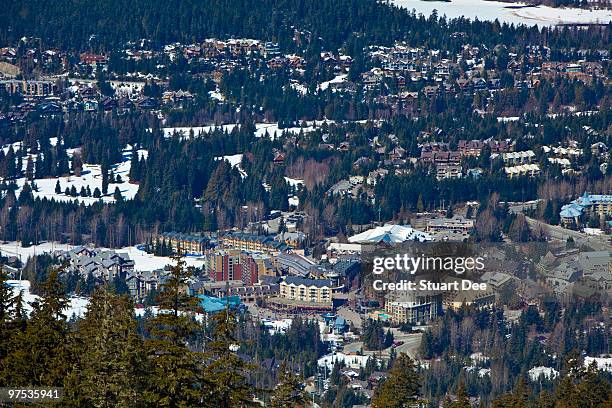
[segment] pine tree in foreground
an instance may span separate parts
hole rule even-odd
[[[378,388],[372,401],[372,408],[402,408],[418,401],[421,383],[420,377],[415,368],[414,361],[402,352],[396,359],[392,368],[389,372],[389,376]]]
[[[463,382],[459,383],[456,393],[456,400],[451,400],[448,396],[445,400],[443,406],[445,408],[472,408],[466,391]]]
[[[206,399],[209,407],[222,408],[237,408],[259,406],[254,400],[255,391],[248,381],[246,374],[254,368],[237,354],[239,345],[234,336],[236,329],[236,318],[228,309],[213,316],[213,340],[208,345],[207,353],[210,357],[205,370],[205,374],[212,384],[209,394]]]
[[[196,331],[202,329],[201,325],[193,319],[197,306],[197,299],[189,295],[186,290],[190,272],[185,266],[185,261],[179,257],[174,257],[176,265],[172,267],[170,274],[163,286],[158,298],[159,312],[148,324],[150,338],[146,340],[145,345],[150,366],[149,387],[145,394],[147,406],[151,406],[167,408],[186,408],[203,406],[203,398],[207,385],[202,377],[202,354],[190,350],[188,343]]]
[[[0,264],[0,371],[2,366],[2,361],[7,357],[7,348],[11,333],[10,329],[12,302],[13,297],[11,288],[7,283],[9,277]],[[0,380],[0,385],[5,385],[1,382]]]
[[[127,296],[117,296],[100,287],[92,296],[84,319],[79,322],[73,348],[78,360],[67,380],[67,394],[66,406],[84,406],[100,408],[123,407],[144,407],[143,395],[148,368],[142,340],[137,332],[136,322],[133,316],[133,304]]]
[[[32,304],[33,310],[24,331],[12,336],[8,349],[8,355],[3,363],[0,378],[14,386],[33,386],[60,387],[64,385],[64,379],[72,364],[72,354],[69,348],[69,328],[64,311],[68,304],[62,285],[58,279],[58,270],[54,269],[50,272],[48,280],[41,286],[42,296],[38,302]]]
[[[299,377],[294,374],[283,364],[279,370],[279,383],[274,391],[269,405],[268,406],[272,408],[281,408],[292,407],[301,408],[306,406],[306,399],[302,388],[302,384]]]

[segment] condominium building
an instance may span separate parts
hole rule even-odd
[[[419,293],[413,292],[394,292],[386,295],[385,310],[391,317],[391,321],[398,324],[409,323],[413,324],[431,321],[437,317],[442,309],[442,293],[424,292]]]
[[[16,94],[28,97],[44,97],[54,95],[57,91],[57,86],[53,81],[41,80],[7,80],[3,81],[0,81],[0,91],[3,91],[10,95],[16,95]]]
[[[581,225],[584,220],[592,216],[606,217],[607,218],[612,216],[612,195],[589,194],[585,192],[582,196],[563,206],[560,212],[561,224],[566,227],[577,227]]]
[[[531,177],[537,177],[540,173],[540,167],[536,164],[524,164],[520,165],[514,166],[504,168],[505,173],[508,178],[513,178],[526,176]]]
[[[288,245],[284,242],[275,240],[272,236],[259,235],[246,233],[235,232],[226,235],[222,237],[222,244],[224,248],[238,249],[251,252],[265,252],[278,253],[286,251],[288,249]]]
[[[316,279],[309,279],[292,276],[287,276],[284,281],[280,283],[280,297],[285,299],[303,302],[332,305],[332,294],[336,291],[341,289],[333,286],[333,282],[330,280]]]
[[[227,249],[225,250],[220,250],[210,253],[205,256],[204,271],[207,276],[214,281],[241,281],[246,285],[252,285],[256,284],[261,276],[276,276],[276,270],[273,265],[271,256],[259,253],[252,253],[235,249]]]
[[[436,165],[436,177],[438,180],[447,179],[457,179],[462,177],[462,167],[458,164],[440,163]]]
[[[241,261],[241,250],[220,250],[213,253],[206,255],[203,268],[205,273],[214,281],[223,281],[242,280],[243,268]]]
[[[190,254],[204,254],[209,247],[209,239],[205,237],[174,232],[168,232],[166,233],[162,233],[153,239],[153,245],[165,245],[171,248],[173,253]]]
[[[453,232],[469,234],[473,230],[474,226],[474,220],[466,218],[462,216],[455,216],[452,218],[436,218],[430,219],[427,225],[427,232],[453,231]]]
[[[536,155],[531,149],[526,151],[502,153],[502,159],[505,164],[516,165],[530,163],[535,159]]]

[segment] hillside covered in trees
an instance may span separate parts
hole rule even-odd
[[[89,47],[98,50],[107,50],[125,41],[146,38],[163,44],[175,41],[190,42],[200,38],[228,36],[258,38],[277,41],[284,47],[290,46],[295,29],[310,31],[315,39],[319,37],[328,48],[338,48],[350,39],[359,38],[367,44],[392,42],[398,40],[435,47],[450,48],[461,42],[453,33],[465,33],[473,42],[493,46],[498,43],[509,44],[545,43],[550,46],[572,47],[597,46],[605,47],[609,44],[610,30],[573,30],[572,35],[567,35],[568,29],[558,30],[515,27],[487,22],[471,22],[461,19],[450,21],[415,16],[409,12],[376,0],[217,0],[204,2],[196,0],[171,0],[160,3],[149,0],[113,0],[102,2],[91,0],[57,0],[51,8],[45,1],[10,1],[0,19],[0,42],[13,42],[23,36],[38,37],[52,45],[81,49]]]

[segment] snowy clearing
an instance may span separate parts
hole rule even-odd
[[[433,10],[437,10],[439,16],[445,15],[449,18],[465,17],[473,20],[477,18],[482,21],[486,20],[493,21],[497,18],[501,23],[552,26],[559,24],[578,23],[584,24],[589,23],[609,23],[612,19],[612,10],[590,10],[574,8],[556,8],[544,6],[515,8],[527,5],[523,3],[506,3],[497,1],[477,0],[454,0],[450,2],[413,0],[392,0],[392,4],[411,10],[415,10],[417,14],[428,16],[432,14]]]
[[[341,74],[343,75],[338,75],[334,78],[332,80],[326,81],[320,84],[318,87],[319,90],[324,91],[328,88],[330,84],[337,84],[341,83],[346,82],[348,75],[346,74]]]
[[[40,297],[31,293],[30,292],[30,282],[27,280],[8,280],[7,283],[13,290],[13,296],[16,296],[20,292],[22,292],[24,301],[23,308],[28,315],[32,312],[33,308],[30,304],[38,301]],[[69,319],[74,316],[81,318],[86,313],[89,300],[83,297],[73,296],[69,298],[69,303],[64,312]]]
[[[284,177],[285,180],[287,184],[299,190],[300,186],[304,186],[304,180],[302,179],[296,179],[288,177]]]
[[[44,253],[51,253],[58,250],[66,251],[75,247],[73,245],[48,242],[26,248],[21,247],[19,242],[9,242],[7,243],[0,243],[0,253],[7,255],[18,256],[25,263],[30,257]],[[101,248],[101,249],[112,250],[121,253],[127,253],[135,264],[134,271],[151,271],[164,268],[167,265],[173,265],[174,261],[169,257],[162,257],[149,254],[135,246],[118,249]],[[195,257],[185,257],[186,265],[201,268],[204,264],[203,259]]]
[[[129,145],[122,153],[122,161],[109,167],[114,175],[121,177],[121,183],[109,183],[107,194],[98,199],[93,197],[83,197],[79,196],[75,197],[65,194],[66,187],[70,189],[74,186],[78,195],[82,188],[89,188],[92,194],[97,187],[101,192],[102,188],[102,174],[100,165],[92,164],[83,164],[82,175],[79,177],[74,174],[67,176],[53,178],[35,179],[29,185],[35,184],[36,190],[32,189],[34,198],[41,198],[53,199],[60,202],[69,202],[76,201],[87,205],[91,205],[101,200],[106,203],[111,203],[115,202],[113,195],[118,186],[124,199],[128,200],[133,199],[139,188],[138,184],[133,184],[129,182],[129,174],[131,166],[132,149]],[[16,180],[18,188],[15,195],[19,195],[26,181],[23,177]],[[139,158],[147,158],[147,150],[138,150]],[[59,180],[61,192],[57,194],[55,190],[58,179]],[[68,157],[71,157],[76,149],[67,149]],[[31,155],[35,162],[36,155]],[[24,166],[28,160],[24,159]]]
[[[215,160],[225,160],[230,163],[231,166],[237,168],[243,178],[247,177],[247,173],[240,167],[242,161],[243,155],[244,154],[234,154],[236,155],[221,156],[215,157]]]
[[[202,137],[218,129],[230,133],[240,124],[225,124],[223,125],[214,125],[194,127],[167,127],[162,129],[165,137],[170,139],[175,133],[182,139],[188,138],[192,132],[195,137]],[[314,122],[307,122],[307,127],[299,127],[279,128],[278,123],[259,123],[255,124],[256,129],[255,136],[259,138],[266,136],[270,137],[273,140],[285,132],[292,134],[298,134],[302,131],[306,133],[311,132],[317,127],[325,122],[320,121]]]

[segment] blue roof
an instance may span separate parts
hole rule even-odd
[[[574,200],[569,204],[563,206],[560,212],[560,216],[563,218],[573,218],[580,217],[584,211],[586,207],[602,203],[612,203],[612,195],[590,194],[589,195],[586,191],[583,195]]]
[[[335,322],[335,326],[338,327],[343,327],[347,325],[347,323],[345,319],[341,316],[338,316]]]
[[[578,204],[572,203],[571,204],[565,205],[562,208],[561,213],[560,211],[560,216],[564,218],[572,218],[579,217],[581,216],[584,209],[580,206]]]
[[[221,297],[222,298],[213,297],[205,295],[200,295],[196,296],[200,299],[200,306],[208,313],[215,313],[224,310],[229,302],[229,307],[232,308],[238,307],[241,303],[239,296]]]

